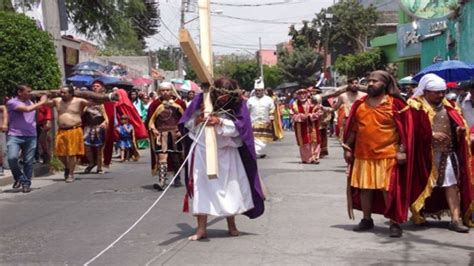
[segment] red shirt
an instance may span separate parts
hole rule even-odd
[[[52,120],[52,108],[45,105],[42,105],[37,111],[37,124],[42,124],[48,121],[48,120]]]

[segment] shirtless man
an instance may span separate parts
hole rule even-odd
[[[65,167],[64,176],[66,182],[69,183],[74,182],[74,172],[77,161],[77,156],[83,156],[85,151],[84,146],[83,133],[81,125],[81,117],[84,111],[85,107],[98,104],[96,102],[92,102],[78,97],[74,97],[74,88],[70,86],[65,86],[60,89],[60,97],[52,99],[48,104],[55,107],[58,112],[58,130],[56,138],[55,152]]]
[[[341,107],[343,108],[341,112],[338,112],[338,116],[343,116],[338,118],[338,121],[340,121],[340,132],[342,137],[342,132],[344,132],[344,128],[346,120],[349,115],[351,109],[354,102],[366,95],[366,93],[360,91],[360,90],[357,78],[349,78],[348,81],[347,92],[342,94],[337,98],[337,102],[333,108],[332,107],[333,111],[338,111]]]

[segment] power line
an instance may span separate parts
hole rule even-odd
[[[255,7],[270,6],[281,5],[298,4],[303,2],[306,0],[294,1],[294,2],[287,0],[284,1],[276,2],[265,3],[257,4],[241,4],[227,3],[211,2],[211,4],[221,6],[242,7]]]
[[[286,24],[284,25],[291,24],[298,24],[302,22],[289,22],[281,21],[269,20],[265,20],[246,18],[237,17],[226,15],[211,15],[217,17],[222,17],[232,19],[240,20],[244,21],[248,21],[257,23],[274,24]]]

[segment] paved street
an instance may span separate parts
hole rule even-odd
[[[388,225],[383,217],[375,216],[376,227],[374,231],[365,233],[356,233],[351,230],[356,221],[349,220],[346,213],[344,164],[341,150],[333,139],[330,143],[330,156],[324,159],[320,165],[300,165],[293,135],[288,133],[284,141],[271,145],[266,159],[259,160],[260,172],[271,195],[266,204],[266,212],[260,219],[252,220],[239,216],[236,222],[243,235],[235,238],[227,237],[225,220],[217,218],[209,221],[209,239],[197,242],[188,242],[187,237],[193,233],[195,222],[192,216],[181,212],[185,188],[172,188],[155,209],[132,231],[120,242],[91,265],[118,265],[249,264],[379,264],[439,264],[474,265],[474,232],[467,234],[452,233],[446,229],[448,222],[432,222],[430,228],[404,225],[404,236],[400,240],[387,237]],[[7,187],[3,187],[0,196],[0,264],[46,264],[50,265],[83,264],[107,246],[128,228],[149,206],[161,194],[152,188],[155,179],[150,176],[148,152],[143,152],[143,159],[137,163],[114,164],[109,173],[102,175],[79,175],[75,184],[65,184],[60,175],[34,180],[31,194],[14,193]],[[362,215],[357,211],[357,220]]]

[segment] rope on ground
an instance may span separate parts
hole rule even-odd
[[[94,257],[85,263],[84,266],[88,266],[88,265],[96,260],[115,245],[141,222],[148,213],[156,206],[166,193],[171,186],[170,184],[166,188],[150,207],[123,233],[114,241],[108,246],[100,252]],[[204,131],[206,125],[210,117],[209,115],[206,120],[203,122],[202,126],[197,135],[196,140],[194,140],[191,146],[188,154],[184,161],[174,176],[171,180],[169,184],[173,183],[182,170],[186,163],[189,159],[199,139]]]

